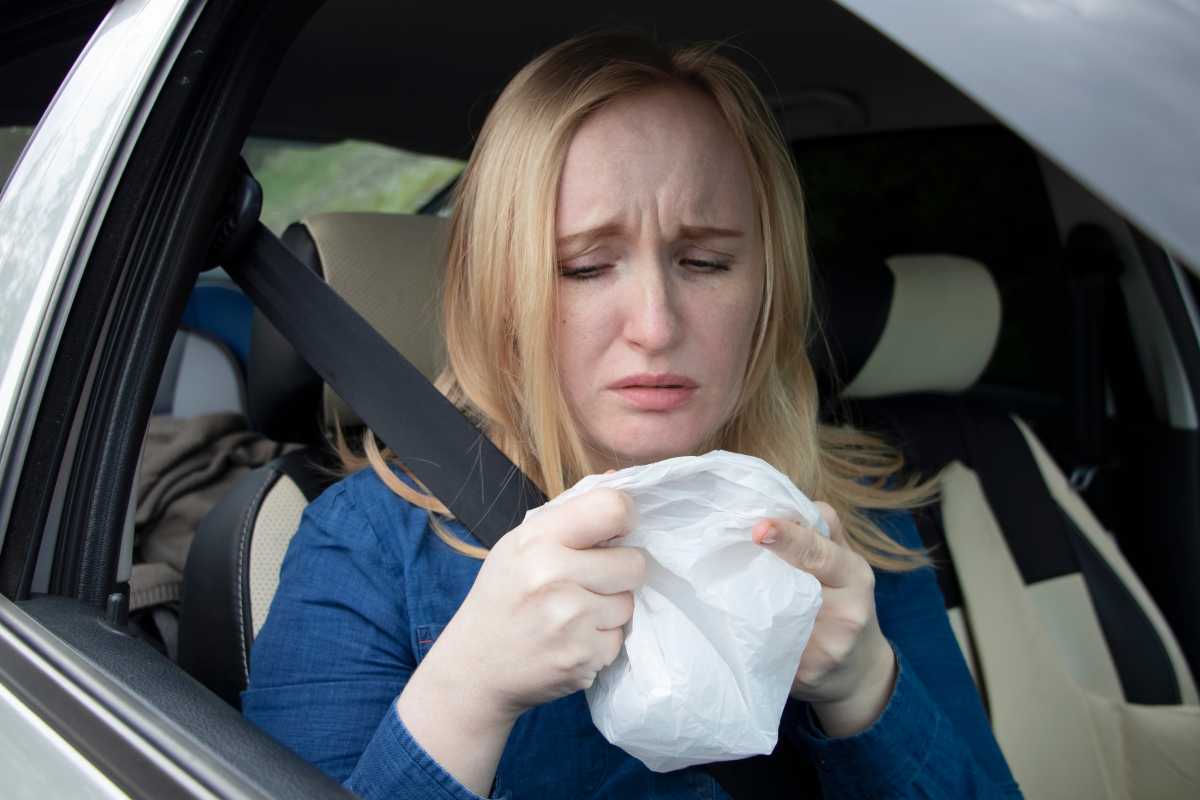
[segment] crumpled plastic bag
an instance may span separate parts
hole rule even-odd
[[[596,487],[615,487],[631,497],[637,509],[636,528],[615,544],[643,548],[648,558],[647,583],[634,593],[635,605],[619,657],[601,672],[586,695],[594,723],[605,738],[658,772],[772,752],[794,674],[822,603],[819,581],[751,541],[751,527],[764,516],[799,519],[828,537],[828,528],[813,504],[783,474],[759,458],[718,450],[699,457],[681,457],[585,478],[548,504],[552,506]]]

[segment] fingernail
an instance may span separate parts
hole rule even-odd
[[[776,542],[776,528],[772,525],[768,525],[761,540],[761,544],[772,544]]]

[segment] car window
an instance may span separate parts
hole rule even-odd
[[[353,140],[324,144],[252,136],[243,147],[243,155],[251,171],[262,185],[264,197],[261,221],[278,235],[290,224],[313,214],[335,211],[415,213],[457,178],[464,166],[463,161],[414,153],[374,142]]]
[[[0,126],[0,188],[6,182],[32,132],[32,127],[24,126]]]

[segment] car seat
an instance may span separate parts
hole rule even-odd
[[[1000,331],[1000,296],[986,268],[977,262],[948,256],[906,257],[855,269],[853,276],[829,275],[829,323],[835,348],[867,331],[871,341],[841,345],[842,367],[849,376],[841,418],[860,427],[884,432],[921,474],[941,476],[939,504],[916,512],[918,527],[935,563],[953,628],[990,713],[993,729],[1017,780],[1031,797],[1135,795],[1160,796],[1162,785],[1146,779],[1163,757],[1181,764],[1195,761],[1200,743],[1189,740],[1197,722],[1197,689],[1182,650],[1152,598],[1106,531],[1023,420],[971,401],[965,394],[984,371]],[[887,308],[883,323],[862,324],[863,308]],[[837,315],[848,297],[858,314]],[[1148,760],[1137,751],[1147,746],[1156,751]]]
[[[250,645],[266,618],[286,549],[306,505],[339,476],[326,435],[336,422],[349,430],[361,424],[356,414],[330,390],[257,310],[251,328],[247,406],[253,428],[276,440],[307,444],[248,474],[201,522],[187,559],[180,625],[179,664],[229,703],[240,707],[239,694],[248,679]],[[304,220],[286,229],[282,240],[303,263],[318,273],[431,380],[437,359],[436,280],[446,220],[431,216],[332,212]]]
[[[252,308],[248,299],[228,279],[205,275],[199,280],[188,301],[179,330],[174,337],[155,398],[152,414],[186,418],[222,412],[247,413],[245,373]]]
[[[960,396],[983,373],[1001,324],[1000,299],[993,280],[981,263],[951,256],[903,256],[861,269],[825,272],[825,316],[832,358],[822,362],[849,378],[845,391],[850,422],[889,431],[918,468],[931,475],[952,462],[976,474],[985,492],[971,512],[995,521],[1021,571],[1025,593],[1047,629],[1069,678],[1088,691],[1117,700],[1171,705],[1196,702],[1196,687],[1176,641],[1150,597],[1109,536],[1075,494],[1029,428],[1015,418],[974,408]],[[334,478],[313,450],[283,458],[248,477],[203,523],[188,561],[181,635],[180,664],[235,706],[248,678],[250,645],[267,614],[286,547],[306,503]],[[315,217],[290,230],[284,241],[430,376],[437,344],[432,309],[444,219],[373,214],[337,214]],[[918,515],[919,528],[932,550],[960,646],[979,681],[978,640],[988,634],[964,607],[938,506]],[[251,380],[274,378],[270,370],[289,370],[291,378],[272,381],[274,399],[260,413],[286,408],[302,395],[314,402],[281,416],[305,424],[310,441],[318,442],[320,426],[330,424],[338,402],[329,389],[295,377],[305,372],[276,353]],[[1011,762],[1026,764],[1020,729],[1009,726],[998,737]],[[979,686],[995,717],[1008,698],[992,695],[985,675]],[[256,323],[251,370],[259,370],[259,328]],[[344,407],[337,414],[344,424],[356,420]],[[286,343],[265,338],[271,348],[287,349]],[[1017,724],[1032,727],[1040,721],[1026,718]]]

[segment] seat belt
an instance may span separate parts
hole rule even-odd
[[[414,367],[321,278],[302,264],[259,220],[263,192],[241,160],[211,252],[213,265],[221,265],[277,330],[402,461],[427,489],[486,547],[492,548],[506,532],[521,522],[527,510],[545,503],[544,493]]]
[[[1064,252],[1064,261],[1069,281],[1071,366],[1070,397],[1073,458],[1075,462],[1069,480],[1073,488],[1082,493],[1086,492],[1099,472],[1106,467],[1109,455],[1106,405],[1104,337],[1109,285],[1114,282],[1116,270],[1113,260],[1103,249],[1097,235],[1104,232],[1093,225],[1079,225],[1070,232]]]
[[[1124,266],[1115,243],[1104,228],[1088,222],[1071,228],[1064,250],[1064,261],[1070,282],[1072,337],[1070,422],[1073,433],[1072,466],[1069,482],[1111,529],[1117,527],[1120,517],[1121,450],[1114,439],[1120,436],[1128,437],[1131,429],[1155,419],[1132,338],[1130,323],[1120,281]],[[1109,416],[1109,397],[1115,416]]]

